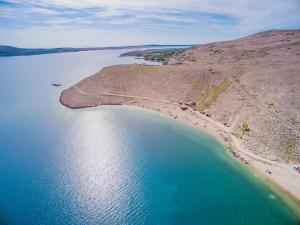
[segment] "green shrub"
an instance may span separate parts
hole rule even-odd
[[[242,128],[244,132],[249,132],[250,130],[249,126],[247,121],[246,121],[242,124]]]

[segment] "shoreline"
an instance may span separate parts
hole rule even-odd
[[[136,100],[138,101],[133,101],[128,104],[121,104],[118,106],[132,108],[136,110],[145,110],[151,113],[154,113],[160,116],[180,122],[187,126],[195,128],[212,136],[224,146],[224,149],[228,156],[237,161],[242,166],[243,166],[253,173],[252,175],[258,178],[270,188],[278,193],[280,197],[286,201],[295,212],[296,214],[300,215],[300,189],[298,188],[300,185],[300,178],[296,172],[292,170],[292,165],[269,160],[254,154],[248,150],[230,133],[231,129],[226,127],[210,118],[208,118],[190,108],[186,110],[182,110],[179,105],[172,104],[171,106],[165,103],[159,102],[152,102],[148,100]],[[272,175],[266,174],[266,169],[273,171]],[[95,106],[88,106],[86,107],[78,107],[81,108],[89,108]]]
[[[158,104],[152,104],[146,101],[135,101],[131,104],[119,105],[121,106],[154,113],[160,116],[183,123],[184,125],[195,128],[213,137],[224,146],[225,153],[234,160],[251,172],[253,172],[253,176],[259,179],[263,182],[270,188],[279,194],[280,197],[286,201],[295,212],[300,215],[300,192],[298,187],[300,187],[300,177],[296,172],[291,169],[292,165],[269,160],[257,155],[256,155],[248,150],[238,142],[237,138],[233,137],[237,140],[228,140],[223,133],[225,132],[230,132],[230,128],[226,131],[226,127],[219,127],[219,123],[210,118],[206,118],[205,116],[197,117],[197,111],[190,109],[182,111],[179,106],[177,110],[171,110],[175,106],[168,108]],[[276,172],[283,169],[282,173],[269,175],[265,172],[265,168]],[[243,156],[236,157],[233,153],[234,150],[245,156],[243,160]],[[189,114],[195,120],[191,120],[187,115],[181,117],[185,114]],[[283,182],[286,180],[295,181],[294,185],[289,182]],[[291,178],[294,174],[297,179],[291,179]],[[233,151],[229,149],[233,147]],[[285,177],[288,179],[281,179]]]
[[[160,66],[147,66],[140,64],[110,66],[62,91],[60,101],[64,105],[72,109],[91,107],[103,105],[123,105],[140,107],[178,121],[207,133],[223,144],[226,153],[248,169],[251,174],[279,192],[284,199],[290,199],[300,216],[300,175],[293,167],[293,162],[300,162],[299,141],[299,109],[297,108],[300,92],[297,88],[298,77],[297,75],[299,60],[295,55],[299,49],[300,30],[269,31],[256,34],[230,41],[213,43],[197,46],[182,53],[173,55],[168,58],[168,65]],[[287,39],[290,43],[282,43]],[[206,113],[200,111],[206,108]]]

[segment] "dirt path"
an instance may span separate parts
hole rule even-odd
[[[216,121],[211,118],[207,117],[199,112],[190,107],[187,106],[187,110],[191,112],[192,114],[196,114],[198,116],[203,120],[206,121],[215,126],[220,130],[224,132],[231,137],[233,145],[236,147],[235,151],[236,151],[250,158],[250,159],[259,161],[265,164],[272,165],[271,161],[262,157],[256,155],[248,151],[242,146],[241,145],[237,138],[233,135],[233,131],[230,127],[226,127],[221,123]],[[173,102],[168,101],[149,98],[139,96],[125,95],[110,93],[89,93],[80,89],[79,87],[75,85],[74,88],[80,93],[85,95],[94,96],[107,96],[122,97],[135,99],[139,100],[143,100],[162,103],[170,105],[180,106],[180,104]]]
[[[110,93],[104,93],[106,92],[100,93],[90,93],[83,91],[78,87],[75,84],[74,88],[80,93],[85,95],[96,96],[108,96],[121,97],[137,99],[141,100],[145,100],[149,101],[158,102],[162,103],[175,105],[179,106],[179,104],[174,102],[164,101],[166,100],[160,100],[149,98],[138,96],[125,95]]]
[[[254,101],[255,101],[256,105],[260,107],[262,109],[270,116],[274,119],[276,119],[280,121],[297,133],[299,133],[300,132],[298,128],[294,125],[288,121],[284,119],[279,116],[274,112],[271,110],[258,100],[257,100],[255,96],[252,95],[249,91],[245,90],[245,89],[240,83],[236,82],[236,83],[240,90],[245,96]]]

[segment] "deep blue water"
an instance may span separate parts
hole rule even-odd
[[[23,57],[0,58],[0,224],[126,224],[193,224],[218,225],[222,224],[239,225],[290,225],[299,223],[299,218],[290,207],[280,196],[226,155],[221,145],[213,138],[183,125],[150,113],[124,107],[99,107],[92,109],[73,110],[63,107],[58,100],[61,90],[83,78],[96,72],[104,66],[122,63],[133,63],[138,60],[117,57],[123,51],[97,51]],[[61,82],[63,87],[51,87],[52,82]]]

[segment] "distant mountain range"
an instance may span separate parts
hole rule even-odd
[[[0,57],[15,56],[27,56],[31,55],[50,54],[58,53],[73,52],[83,51],[104,50],[111,50],[126,49],[147,48],[168,47],[189,47],[193,45],[143,45],[131,46],[111,47],[100,47],[80,48],[71,48],[67,47],[59,48],[19,48],[17,47],[0,45]]]

